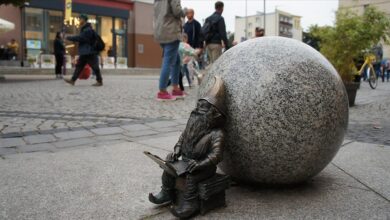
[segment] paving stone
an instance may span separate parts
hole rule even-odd
[[[25,143],[32,144],[45,143],[52,142],[56,141],[56,139],[53,135],[49,134],[43,134],[41,135],[37,135],[25,136],[24,139],[27,142]]]
[[[135,137],[148,136],[158,134],[159,132],[152,130],[142,130],[138,131],[133,131],[124,133],[124,135],[131,137]]]
[[[128,131],[135,131],[148,130],[151,128],[142,124],[133,124],[129,125],[125,125],[120,127]]]
[[[70,139],[74,139],[86,137],[91,137],[95,135],[93,133],[86,130],[80,130],[78,131],[72,131],[64,132],[54,133],[54,135],[58,138],[62,139],[63,140]]]
[[[41,143],[43,144],[26,145],[17,147],[18,151],[22,153],[38,152],[45,151],[56,151],[55,146],[51,143]]]
[[[98,135],[103,135],[116,134],[124,132],[124,130],[119,127],[109,127],[105,128],[101,128],[93,129],[90,131]]]
[[[0,148],[5,147],[13,147],[18,146],[25,145],[25,143],[23,139],[21,138],[0,138]]]
[[[174,126],[176,127],[170,127],[158,128],[152,129],[160,133],[165,133],[169,132],[182,131],[185,129],[182,127]]]
[[[188,118],[183,118],[185,119],[177,119],[174,121],[182,125],[186,125],[188,120]]]
[[[4,133],[0,136],[3,138],[7,138],[18,137],[22,137],[23,135],[22,133],[18,132],[14,132],[10,133]]]
[[[154,122],[144,124],[146,125],[153,128],[163,128],[177,126],[178,124],[177,122],[171,121],[158,121]]]
[[[61,148],[72,147],[78,146],[91,144],[96,142],[96,141],[90,138],[81,138],[79,139],[74,139],[62,141],[55,142],[54,144],[57,148]]]
[[[130,139],[126,136],[121,134],[116,134],[112,135],[103,135],[95,136],[94,139],[100,141],[98,142],[102,141],[117,140],[126,140]]]
[[[17,149],[13,147],[1,147],[0,150],[0,155],[5,155],[14,154],[18,153]]]

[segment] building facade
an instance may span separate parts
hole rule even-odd
[[[24,57],[24,59],[41,54],[53,54],[53,44],[56,32],[63,30],[66,35],[76,35],[80,32],[79,17],[81,13],[88,15],[90,23],[106,44],[106,48],[101,54],[102,57],[112,56],[117,57],[127,57],[127,62],[129,67],[159,68],[161,64],[161,50],[158,44],[153,41],[153,27],[152,23],[153,13],[153,5],[151,1],[114,0],[73,0],[72,7],[72,18],[64,24],[64,0],[32,0],[23,7],[3,6],[0,7],[0,17],[9,21],[15,24],[15,30],[0,35],[0,45],[6,45],[12,38],[16,39],[20,46],[19,58]],[[77,55],[77,44],[70,42],[66,42],[67,53],[73,57]]]
[[[275,12],[271,13],[265,14],[265,36],[279,36],[291,38],[296,39],[302,41],[302,28],[300,22],[301,17],[299,16],[290,14],[290,13],[279,10],[275,10]],[[236,16],[235,21],[235,30],[234,41],[241,42],[251,38],[255,37],[255,28],[264,28],[264,13],[259,12],[255,15],[244,17]]]
[[[373,6],[387,14],[387,16],[390,16],[390,1],[388,0],[339,0],[339,8],[345,8],[350,9],[354,11],[359,14],[363,14],[366,7],[371,6]],[[383,51],[384,57],[390,58],[390,45],[386,44],[382,41]]]

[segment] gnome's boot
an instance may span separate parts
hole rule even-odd
[[[183,198],[183,202],[177,207],[172,208],[171,211],[174,216],[181,218],[188,218],[192,216],[198,212],[199,210],[199,203],[197,191],[197,183],[191,178],[187,178],[187,183],[186,190],[184,193]]]
[[[169,189],[162,187],[162,189],[159,193],[154,195],[151,192],[149,195],[149,201],[155,204],[161,204],[169,202],[171,202],[173,198],[173,191]]]
[[[199,203],[198,198],[195,198],[190,200],[185,200],[178,206],[180,207],[175,207],[171,209],[171,213],[175,216],[179,218],[185,219],[191,217],[196,214],[199,210]]]
[[[161,191],[157,194],[153,195],[151,192],[149,195],[149,201],[155,204],[161,204],[172,201],[174,197],[174,192],[175,178],[171,176],[166,172],[164,170],[162,177],[162,187]]]

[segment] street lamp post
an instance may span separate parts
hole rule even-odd
[[[247,31],[248,27],[248,22],[247,7],[247,0],[245,0],[245,40],[249,39],[248,38],[248,29]]]
[[[264,9],[263,14],[264,20],[263,18],[264,25],[263,23],[264,28],[263,26],[264,30],[264,36],[266,33],[266,0],[263,0],[263,5],[264,3],[263,7]]]

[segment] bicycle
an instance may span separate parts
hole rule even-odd
[[[362,74],[366,74],[366,78],[364,79],[367,79],[371,88],[374,89],[377,87],[378,83],[378,81],[377,76],[372,64],[373,63],[376,61],[376,56],[373,54],[367,54],[365,57],[365,59],[363,64],[360,68],[359,71],[356,72],[356,75],[360,77],[365,76]]]

